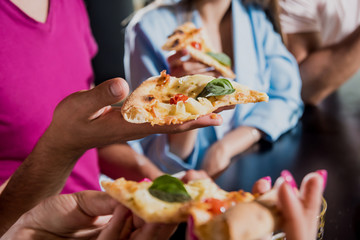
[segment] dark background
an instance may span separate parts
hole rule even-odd
[[[95,76],[95,84],[98,84],[105,80],[115,77],[125,77],[123,64],[124,46],[124,37],[126,18],[132,14],[134,10],[132,0],[86,0],[89,16],[93,34],[98,44],[99,50],[97,55],[93,61],[93,65]]]

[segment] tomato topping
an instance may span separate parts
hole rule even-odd
[[[214,214],[219,214],[223,213],[230,207],[228,202],[221,200],[213,198],[209,198],[204,201],[210,205],[210,208],[208,210]]]
[[[202,48],[201,43],[194,41],[192,43],[191,41],[191,46],[198,50],[201,50]]]
[[[186,102],[188,99],[189,98],[185,95],[181,94],[176,94],[174,97],[170,98],[170,104],[176,104],[180,101]]]

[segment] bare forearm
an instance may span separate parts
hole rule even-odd
[[[163,174],[147,157],[143,155],[138,153],[134,150],[127,144],[116,144],[99,149],[100,165],[101,171],[108,176],[114,179],[121,177],[125,177],[125,178],[138,181],[146,177],[147,178],[153,179]]]
[[[303,82],[302,95],[304,102],[311,104],[316,104],[325,98],[334,91],[353,75],[360,68],[360,28],[359,28],[345,39],[339,43],[335,45],[312,52],[305,60],[300,63],[300,71]]]
[[[193,130],[187,132],[176,134],[169,134],[168,136],[170,148],[170,151],[176,155],[183,159],[187,158],[191,153],[193,150],[197,136],[197,130]]]
[[[224,147],[226,152],[227,152],[228,156],[233,157],[243,152],[253,145],[255,143],[259,141],[261,137],[261,134],[259,130],[253,127],[243,126],[241,126],[236,129],[230,132],[226,135],[224,137],[221,141],[221,143]]]
[[[59,193],[63,187],[68,176],[81,153],[71,153],[65,154],[57,149],[51,148],[46,140],[41,139],[33,151],[14,173],[0,196],[0,210],[1,214],[0,223],[0,235],[2,235],[22,214],[30,209],[49,196]]]

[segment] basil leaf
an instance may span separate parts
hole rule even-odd
[[[216,60],[223,65],[228,66],[226,67],[231,67],[232,64],[231,61],[230,57],[223,53],[218,53],[210,52],[205,53],[207,54]]]
[[[235,92],[235,90],[229,80],[222,78],[217,78],[219,79],[215,79],[209,82],[202,91],[196,98],[203,97],[217,96],[228,95],[234,92]]]
[[[178,179],[169,175],[162,175],[154,180],[153,183],[149,189],[150,194],[155,197],[161,200],[168,202],[183,202],[191,200],[191,197],[186,190],[182,182]]]

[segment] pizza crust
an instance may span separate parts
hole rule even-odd
[[[122,115],[128,122],[137,123],[144,123],[148,122],[154,125],[156,124],[161,125],[180,124],[187,121],[196,119],[199,117],[213,112],[219,108],[231,105],[249,103],[254,103],[268,100],[267,94],[252,90],[234,81],[229,80],[236,91],[232,94],[221,96],[214,96],[206,98],[196,98],[209,82],[215,79],[214,77],[205,75],[194,75],[178,78],[170,76],[163,71],[160,76],[152,77],[142,83],[126,100],[121,110]],[[188,100],[184,101],[180,101],[175,104],[170,104],[170,98],[177,94],[182,94],[187,96]]]

